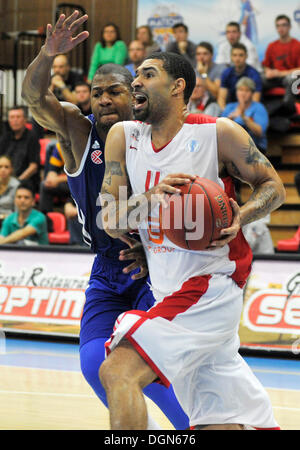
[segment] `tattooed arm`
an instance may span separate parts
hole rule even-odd
[[[258,150],[249,134],[241,127],[235,123],[226,119],[218,119],[217,124],[217,128],[219,159],[226,169],[229,174],[250,185],[253,189],[253,193],[249,199],[240,209],[240,224],[241,226],[257,220],[265,216],[279,207],[285,200],[285,191],[281,180],[268,159]]]

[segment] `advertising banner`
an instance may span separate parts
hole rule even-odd
[[[258,259],[254,260],[251,273],[244,292],[244,305],[239,334],[242,348],[283,351],[290,351],[296,354],[300,353],[300,258],[293,260],[281,259]]]
[[[85,299],[85,290],[87,286],[94,257],[92,254],[83,252],[78,253],[37,251],[21,250],[7,250],[1,249],[0,254],[0,328],[4,331],[15,331],[41,334],[78,336],[81,316]]]
[[[262,60],[268,44],[278,38],[275,27],[275,18],[281,14],[288,15],[292,22],[292,35],[299,40],[300,34],[300,0],[287,0],[283,2],[279,0],[230,0],[188,0],[184,1],[180,0],[138,0],[138,26],[149,24],[156,40],[163,50],[169,41],[173,40],[172,27],[175,23],[183,22],[189,27],[189,39],[196,44],[202,41],[209,41],[216,49],[220,42],[225,39],[225,30],[226,24],[232,21],[240,23],[243,32],[256,46],[260,59]]]
[[[63,251],[42,251],[17,249],[9,250],[0,249],[0,333],[10,331],[30,334],[53,335],[65,337],[78,337],[81,317],[85,300],[85,294],[93,262],[94,255],[84,251],[73,252]],[[275,256],[266,258],[260,257],[254,259],[251,273],[244,291],[244,304],[239,333],[242,349],[286,351],[300,354],[300,256],[290,259]]]

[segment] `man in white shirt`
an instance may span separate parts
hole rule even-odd
[[[247,59],[247,63],[256,69],[257,71],[262,72],[262,68],[259,59],[257,51],[254,45],[246,36],[241,33],[240,25],[236,22],[231,22],[227,24],[226,31],[226,39],[219,44],[216,59],[216,64],[224,64],[231,65],[231,49],[233,45],[239,42],[245,45],[247,49],[248,58]]]

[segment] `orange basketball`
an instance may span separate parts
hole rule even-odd
[[[224,190],[216,183],[208,179],[198,177],[188,185],[175,186],[181,190],[181,195],[173,195],[168,197],[168,206],[162,210],[162,227],[166,236],[171,242],[184,249],[199,251],[207,248],[211,242],[219,238],[221,230],[230,226],[232,222],[232,208],[228,197]]]

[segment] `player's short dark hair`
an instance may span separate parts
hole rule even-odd
[[[282,15],[278,15],[275,20],[275,24],[276,23],[280,20],[286,20],[289,24],[290,25],[291,25],[291,21],[289,17],[287,15],[281,14]]]
[[[188,29],[187,25],[184,25],[186,24],[179,22],[181,23],[177,23],[172,26],[172,29],[173,31],[177,29],[178,28],[183,27],[188,34]]]
[[[232,21],[230,22],[226,25],[226,30],[229,27],[233,27],[237,28],[239,32],[241,31],[240,24],[237,22]]]
[[[199,43],[197,47],[202,47],[209,51],[213,56],[214,50],[214,49],[211,43],[204,41],[203,41]]]
[[[21,182],[16,189],[16,194],[17,192],[17,191],[21,189],[25,189],[31,192],[33,198],[35,198],[35,192],[32,185],[29,181],[24,180],[24,181]]]
[[[157,59],[163,61],[163,67],[170,77],[171,77],[175,80],[179,78],[185,78],[186,86],[184,92],[184,102],[187,104],[195,86],[196,82],[196,77],[194,69],[187,59],[182,56],[175,53],[169,52],[155,52],[144,59]]]
[[[98,75],[111,75],[115,74],[122,75],[124,79],[126,85],[131,92],[132,88],[133,77],[129,70],[125,67],[121,65],[112,63],[108,63],[101,66],[97,69],[93,78],[93,79]]]
[[[246,55],[248,53],[247,50],[246,46],[244,44],[240,43],[235,43],[237,44],[233,44],[231,49],[231,53],[234,51],[232,50],[238,49],[244,51]]]

